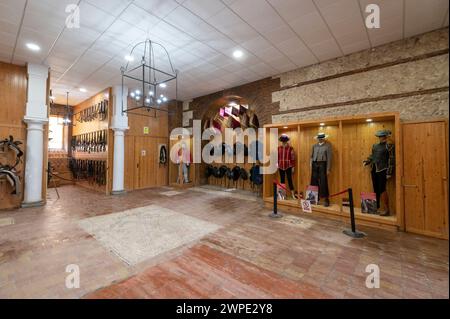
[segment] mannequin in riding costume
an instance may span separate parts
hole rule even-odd
[[[327,208],[330,204],[329,200],[328,177],[331,171],[332,155],[332,149],[331,144],[326,141],[327,137],[325,133],[319,133],[316,137],[318,142],[314,145],[313,145],[310,164],[311,166],[311,186],[319,186],[319,200],[325,199],[323,205]]]
[[[295,155],[294,150],[288,143],[290,139],[286,134],[282,134],[278,140],[283,144],[278,147],[278,168],[280,176],[280,183],[285,185],[285,180],[287,176],[290,191],[291,189],[292,198],[296,200],[296,194],[293,183],[292,176],[294,172],[295,162]]]
[[[376,194],[377,204],[377,208],[380,209],[380,200],[382,201],[385,207],[385,212],[380,212],[380,216],[390,216],[389,205],[389,200],[386,188],[387,180],[390,179],[393,173],[395,164],[395,148],[394,144],[388,143],[388,137],[391,136],[391,132],[387,130],[380,130],[374,135],[379,138],[379,143],[372,146],[372,154],[363,162],[365,166],[370,165],[372,166],[371,174],[374,191]]]
[[[188,183],[190,182],[189,177],[189,173],[190,165],[192,161],[192,157],[190,151],[187,147],[186,143],[182,141],[181,147],[178,152],[178,159],[177,163],[179,166],[179,171],[178,169],[179,175],[177,176],[183,175],[184,183]]]

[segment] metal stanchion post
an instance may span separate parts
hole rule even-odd
[[[273,185],[273,205],[273,211],[269,216],[269,217],[274,218],[281,218],[283,215],[277,211],[277,183],[274,182]]]
[[[356,238],[362,238],[366,236],[366,234],[362,232],[357,231],[356,228],[355,218],[354,209],[354,204],[353,193],[352,188],[349,188],[348,191],[350,208],[351,228],[351,230],[344,230],[343,233],[351,237]]]

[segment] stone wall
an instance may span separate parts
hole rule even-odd
[[[287,122],[309,119],[318,119],[326,117],[394,111],[400,112],[401,120],[425,120],[448,117],[449,57],[448,52],[448,28],[426,34],[343,57],[283,74],[279,76],[281,88],[272,94],[273,102],[279,102],[279,112],[272,116],[272,123]]]

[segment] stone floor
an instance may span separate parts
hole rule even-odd
[[[48,204],[44,207],[0,212],[0,219],[12,218],[14,223],[9,222],[0,227],[0,298],[260,298],[449,298],[449,255],[448,242],[404,233],[395,233],[369,228],[362,228],[368,235],[366,239],[354,240],[341,233],[348,226],[338,221],[306,215],[285,217],[278,220],[269,219],[261,202],[212,191],[185,190],[171,197],[160,194],[171,190],[166,188],[138,191],[117,197],[109,197],[72,186],[60,187],[61,200],[57,200],[52,189],[49,193]],[[132,266],[126,264],[78,226],[78,221],[84,218],[118,212],[147,205],[157,205],[219,225],[220,229],[202,238]],[[369,263],[380,266],[380,289],[366,289],[366,267]],[[80,270],[80,289],[66,289],[66,266],[76,264]]]

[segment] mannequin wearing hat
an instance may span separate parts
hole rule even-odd
[[[379,138],[379,143],[372,146],[372,154],[363,162],[365,166],[371,165],[372,169],[371,172],[372,182],[377,201],[377,208],[380,209],[380,200],[382,201],[385,207],[385,211],[380,213],[381,216],[390,216],[389,205],[389,200],[386,188],[387,181],[392,176],[395,164],[395,148],[394,144],[388,143],[388,138],[392,133],[388,130],[380,130],[374,135]]]
[[[278,147],[278,168],[280,176],[280,183],[285,185],[285,180],[287,176],[290,191],[291,189],[292,198],[296,199],[294,187],[292,177],[293,172],[294,174],[295,160],[295,156],[294,149],[289,144],[290,139],[288,135],[282,134],[278,140],[283,144]]]
[[[311,157],[311,186],[319,186],[319,198],[324,200],[324,206],[327,207],[330,205],[329,198],[328,180],[328,176],[331,170],[332,156],[332,149],[331,144],[326,141],[327,135],[324,133],[320,133],[315,137],[318,142],[314,145],[313,145]]]

